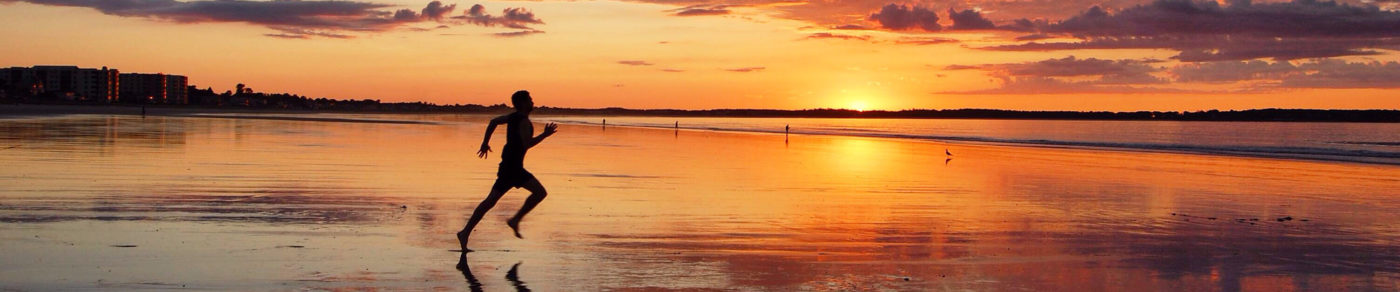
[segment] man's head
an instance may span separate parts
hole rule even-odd
[[[524,90],[520,90],[513,94],[511,100],[513,105],[517,111],[524,112],[529,112],[533,110],[534,106],[532,99],[528,91]]]

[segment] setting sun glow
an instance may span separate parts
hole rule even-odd
[[[870,109],[868,103],[862,100],[857,100],[851,102],[848,107],[850,109],[863,112]]]

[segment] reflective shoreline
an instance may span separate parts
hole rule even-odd
[[[1394,166],[1197,155],[953,144],[855,137],[766,135],[569,125],[527,157],[526,165],[552,193],[523,225],[524,240],[513,238],[504,222],[525,197],[524,191],[509,192],[474,235],[469,274],[457,271],[454,233],[490,185],[498,158],[476,159],[471,150],[480,140],[483,116],[463,116],[429,125],[174,117],[72,116],[58,118],[0,120],[0,142],[21,146],[1,151],[0,202],[1,289],[39,290],[188,288],[222,290],[375,289],[514,290],[522,286],[535,291],[626,289],[850,290],[855,289],[932,290],[1393,290],[1400,286],[1400,199],[1400,174]]]

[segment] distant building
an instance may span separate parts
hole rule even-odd
[[[178,75],[131,73],[120,74],[121,85],[120,90],[121,102],[132,103],[177,104],[188,104],[188,87],[187,77]]]
[[[35,66],[33,67],[22,67],[0,68],[0,88],[9,95],[57,101],[115,102],[119,95],[119,70],[105,68],[97,69],[80,68],[75,66]]]
[[[188,83],[188,79],[186,76],[178,75],[166,75],[166,81],[167,103],[178,104],[189,104]]]

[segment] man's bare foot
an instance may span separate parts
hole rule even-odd
[[[515,237],[522,239],[523,239],[522,235],[519,232],[519,228],[520,220],[518,219],[513,218],[509,220],[508,219],[507,225],[511,228],[513,232]]]
[[[456,233],[457,240],[459,240],[460,248],[463,253],[471,252],[471,250],[467,248],[468,239],[469,235],[468,230],[463,230]]]

